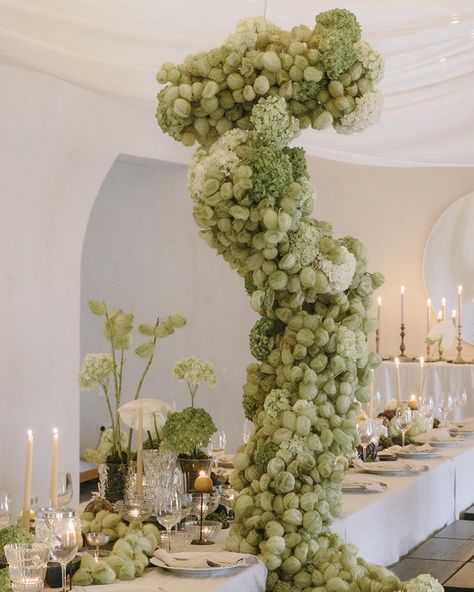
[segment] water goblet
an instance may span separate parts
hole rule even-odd
[[[157,499],[156,514],[156,519],[166,530],[168,534],[168,551],[171,551],[171,530],[182,518],[181,498],[176,490],[167,490]]]
[[[250,420],[246,419],[245,419],[243,424],[242,437],[244,444],[247,444],[250,439],[253,429],[253,424]]]
[[[60,563],[62,578],[62,592],[66,592],[66,566],[75,556],[78,552],[79,540],[81,536],[80,529],[76,520],[73,516],[52,517],[48,519],[48,523],[51,533],[49,541],[51,557],[56,561]],[[59,511],[58,516],[62,513]]]
[[[9,526],[11,517],[11,499],[10,495],[6,492],[0,492],[0,528],[4,528]]]
[[[462,419],[463,417],[463,412],[467,404],[467,395],[466,390],[462,389],[455,394],[454,399],[454,405],[457,411],[457,419]]]
[[[86,534],[86,539],[88,544],[95,547],[94,554],[95,561],[98,562],[100,558],[100,547],[105,545],[109,542],[110,538],[108,534],[101,532],[90,532]]]
[[[72,478],[71,473],[67,472],[67,473],[58,475],[58,487],[57,491],[58,497],[58,508],[62,508],[68,506],[72,500],[73,496],[73,489]]]
[[[215,471],[218,467],[218,460],[223,456],[225,452],[226,440],[226,435],[224,431],[219,431],[214,433],[209,440],[208,448],[208,452],[210,456],[214,459]]]
[[[406,446],[405,445],[405,439],[406,433],[410,426],[413,417],[413,413],[411,409],[405,405],[398,408],[396,414],[396,422],[397,428],[401,431],[402,437],[402,447]]]
[[[426,397],[426,396],[422,398],[420,405],[420,411],[422,415],[425,419],[425,429],[431,429],[432,425],[434,410],[434,401],[432,397]]]
[[[441,422],[444,427],[448,425],[448,415],[452,412],[453,408],[453,398],[451,394],[447,393],[448,394],[443,395],[440,401],[439,410],[442,416],[442,422]]]
[[[360,440],[360,443],[362,447],[362,459],[365,463],[366,457],[366,452],[367,448],[372,441],[373,437],[373,426],[371,420],[364,420],[359,422],[357,427]]]

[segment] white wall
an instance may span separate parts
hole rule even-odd
[[[0,123],[0,194],[2,202],[0,221],[0,268],[2,280],[0,292],[1,337],[0,344],[0,398],[2,417],[0,433],[0,489],[8,489],[19,502],[26,431],[30,426],[35,432],[35,467],[33,492],[44,503],[47,495],[51,428],[56,425],[62,432],[61,469],[77,472],[79,451],[79,391],[75,383],[80,359],[80,262],[88,216],[101,185],[117,155],[125,153],[165,160],[187,160],[191,154],[163,136],[155,126],[152,114],[142,113],[45,76],[1,66]],[[364,240],[369,250],[372,268],[384,271],[389,279],[380,292],[384,297],[383,345],[386,353],[397,346],[396,327],[398,288],[402,281],[407,286],[408,346],[413,353],[419,353],[423,327],[422,314],[425,296],[421,272],[423,246],[431,226],[447,205],[474,187],[473,169],[376,169],[318,160],[311,162],[311,172],[321,195],[314,213],[319,217],[334,221],[338,234],[352,233]],[[244,365],[242,343],[250,325],[242,304],[240,286],[230,304],[232,317],[242,316],[236,332],[203,342],[202,356],[211,358],[212,350],[222,352],[222,366]],[[223,308],[217,315],[212,309],[220,294],[212,295],[204,301],[194,300],[190,315],[201,332],[210,322],[224,324]],[[207,264],[220,272],[211,278],[222,276],[226,283],[238,281],[219,259],[197,241]],[[184,194],[181,203],[190,216],[191,205]],[[181,277],[177,281],[176,294],[185,293]],[[239,399],[243,375],[234,386]],[[164,355],[171,356],[170,343],[164,343]],[[166,374],[166,369],[157,368],[159,376]],[[218,389],[208,396],[221,395]],[[165,302],[162,311],[172,307]]]

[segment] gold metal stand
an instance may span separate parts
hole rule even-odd
[[[411,362],[416,361],[416,359],[412,357],[405,355],[405,346],[404,339],[406,334],[405,331],[405,325],[403,322],[400,326],[401,331],[400,334],[401,338],[400,347],[400,354],[398,358],[401,363],[406,362]]]
[[[453,363],[458,364],[463,364],[468,363],[463,359],[462,354],[463,345],[462,334],[462,329],[460,325],[458,325],[457,337],[456,339],[457,343],[456,348],[458,352],[458,353],[457,357],[453,360]]]
[[[376,330],[375,336],[376,352],[378,354],[379,354],[380,344],[380,331],[378,327]]]

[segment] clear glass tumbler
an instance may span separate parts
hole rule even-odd
[[[7,559],[12,587],[12,592],[38,592],[43,590],[46,571],[49,554],[49,548],[47,544],[39,543],[34,543],[30,544],[7,544],[4,548],[5,555]]]

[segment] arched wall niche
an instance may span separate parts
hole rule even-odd
[[[194,354],[215,364],[219,382],[213,391],[201,386],[195,404],[205,407],[211,414],[218,428],[226,431],[229,449],[234,450],[241,442],[243,415],[241,407],[241,392],[246,366],[251,360],[246,347],[248,333],[257,316],[249,308],[248,298],[243,289],[243,281],[218,257],[214,255],[200,238],[192,216],[192,204],[187,195],[187,166],[158,160],[119,154],[107,175],[92,208],[85,235],[81,266],[81,358],[87,353],[107,351],[108,344],[101,334],[101,319],[91,314],[86,303],[90,299],[105,300],[111,308],[120,308],[135,314],[135,324],[153,322],[156,317],[179,311],[189,319],[187,326],[165,339],[159,340],[156,358],[142,390],[142,396],[162,399],[180,409],[189,405],[190,401],[186,386],[173,380],[172,369],[175,361],[181,357]],[[97,390],[81,394],[81,451],[97,442],[100,425],[107,425],[108,416],[104,399]],[[132,399],[144,364],[131,348],[127,354],[122,402]],[[142,338],[134,331],[135,347]]]

